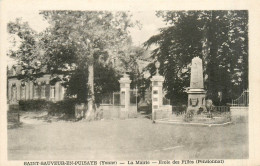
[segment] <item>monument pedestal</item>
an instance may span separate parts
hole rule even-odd
[[[192,109],[196,111],[196,112],[198,111],[200,107],[205,107],[205,103],[206,91],[203,89],[190,89],[187,91],[188,95],[188,110],[192,110]]]
[[[191,110],[195,110],[196,114],[200,107],[205,107],[205,103],[206,91],[204,90],[203,71],[202,64],[202,60],[198,57],[196,57],[192,59],[191,73],[190,86],[190,87],[187,92],[188,94],[188,106],[187,111]]]

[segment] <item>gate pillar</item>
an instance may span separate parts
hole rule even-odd
[[[125,75],[119,80],[120,86],[120,102],[121,108],[124,108],[121,110],[127,111],[129,110],[130,100],[130,85],[131,81],[128,75],[127,74],[123,74]]]
[[[163,87],[164,77],[159,74],[158,69],[160,65],[161,64],[157,61],[155,65],[157,69],[157,71],[156,75],[155,75],[151,78],[152,86],[152,120],[155,120],[155,113],[161,106],[162,108],[163,102]]]

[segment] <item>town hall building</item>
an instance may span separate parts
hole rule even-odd
[[[9,68],[7,71],[7,94],[8,104],[12,105],[13,104],[18,104],[20,100],[36,100],[40,99],[45,100],[56,102],[64,99],[65,89],[61,84],[60,82],[52,83],[51,82],[51,75],[49,74],[43,74],[43,76],[39,78],[38,78],[34,81],[24,81],[18,77],[22,75],[22,73],[21,66],[17,65],[13,65],[10,70]]]

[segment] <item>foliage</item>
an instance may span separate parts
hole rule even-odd
[[[202,107],[201,106],[198,110],[197,114],[199,115],[200,114],[204,111],[204,108]]]
[[[176,116],[182,115],[182,114],[186,113],[187,107],[186,105],[181,105],[183,106],[173,106],[173,113],[177,115]]]
[[[20,79],[34,80],[37,78],[42,76],[41,74],[42,72],[43,64],[39,63],[41,59],[45,59],[42,50],[42,44],[40,40],[41,38],[41,34],[39,34],[31,28],[27,22],[22,22],[21,18],[17,18],[14,22],[9,22],[7,28],[8,32],[10,33],[12,37],[18,36],[20,45],[18,46],[17,45],[18,42],[15,39],[13,42],[14,47],[19,47],[15,49],[10,49],[8,53],[8,55],[18,61],[18,62],[21,67],[21,72]]]
[[[73,118],[75,115],[75,106],[78,101],[75,99],[64,99],[66,100],[59,101],[55,103],[52,104],[48,112],[48,114],[53,116],[58,115],[62,115],[62,114],[68,117],[69,117]]]
[[[130,21],[127,13],[123,12],[117,12],[115,13],[103,11],[42,11],[41,14],[48,20],[52,27],[46,30],[45,43],[45,47],[47,47],[46,54],[50,56],[49,69],[54,72],[65,70],[72,66],[75,62],[77,68],[80,64],[85,65],[86,62],[93,63],[92,55],[97,59],[106,63],[110,63],[112,58],[112,54],[115,49],[120,50],[120,45],[125,44],[128,40],[127,28],[132,25]]]
[[[41,111],[45,110],[46,111],[51,107],[52,103],[52,102],[44,100],[38,99],[40,100],[20,100],[19,103],[19,109],[22,111]]]
[[[157,58],[161,64],[159,73],[165,76],[165,88],[167,91],[167,97],[176,104],[186,103],[187,94],[185,92],[185,87],[189,87],[190,65],[192,58],[199,56],[203,61],[205,80],[205,86],[208,91],[207,96],[212,99],[215,104],[223,104],[230,102],[231,98],[236,98],[240,94],[242,90],[248,88],[248,11],[157,11],[157,16],[162,18],[168,25],[168,27],[160,29],[160,33],[151,37],[144,45],[148,47],[154,44],[154,45],[159,46],[153,50],[152,54],[153,58]],[[155,73],[155,68],[153,62],[147,68],[153,76]],[[223,94],[222,103],[219,103],[218,92],[222,92]]]
[[[20,64],[26,66],[24,77],[31,79],[35,79],[36,73],[45,72],[52,74],[53,81],[62,81],[62,85],[66,87],[68,97],[75,95],[79,98],[77,100],[86,102],[87,96],[94,93],[90,92],[95,84],[95,92],[100,93],[111,92],[116,90],[118,85],[117,81],[121,70],[116,70],[117,66],[114,65],[114,61],[117,55],[121,55],[121,59],[130,55],[126,54],[119,54],[132,43],[128,33],[128,28],[135,25],[130,19],[129,12],[90,11],[41,11],[40,14],[48,21],[50,25],[45,31],[38,34],[29,27],[28,23],[23,23],[19,20],[8,23],[8,29],[10,34],[17,35],[21,40],[21,45],[17,51],[10,51],[9,55],[16,58]],[[94,66],[94,72],[88,67]],[[95,73],[94,78],[90,77]],[[98,95],[96,99],[99,100]]]
[[[184,119],[182,119],[186,122],[189,122],[193,120],[194,115],[196,111],[194,109],[191,109],[187,110],[187,111],[185,115],[184,114]]]

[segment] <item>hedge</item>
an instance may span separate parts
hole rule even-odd
[[[19,103],[19,109],[23,111],[36,111],[49,110],[49,109],[53,103],[49,101],[44,100],[40,100],[41,99],[37,100],[20,100]]]
[[[75,99],[64,99],[66,100],[59,101],[57,102],[52,104],[50,108],[48,113],[50,114],[48,115],[52,115],[63,114],[67,115],[71,117],[74,117],[75,113],[75,105],[78,101]]]

